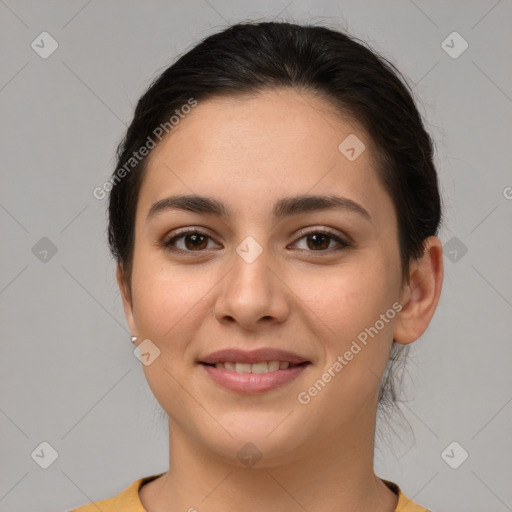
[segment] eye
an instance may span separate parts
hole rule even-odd
[[[166,248],[172,250],[176,250],[182,252],[201,252],[201,250],[208,248],[208,239],[212,239],[208,234],[196,229],[183,231],[169,238],[167,238],[162,241],[162,245]],[[182,247],[175,246],[177,240],[183,242]]]
[[[330,249],[333,249],[330,245],[332,241],[337,242],[339,247],[335,247],[334,250],[339,250],[350,246],[350,244],[337,235],[328,231],[322,230],[312,230],[300,236],[299,241],[306,238],[306,247],[300,248],[302,250],[309,250],[313,252],[326,252]],[[295,242],[296,245],[298,242]]]

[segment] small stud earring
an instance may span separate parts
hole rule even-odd
[[[134,345],[136,343],[137,337],[138,336],[131,336],[131,341]]]

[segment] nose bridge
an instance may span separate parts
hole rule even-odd
[[[261,236],[262,243],[258,242],[256,236],[248,235],[236,246],[233,257],[230,261],[231,268],[227,275],[216,303],[215,312],[219,320],[226,317],[230,317],[247,327],[258,322],[262,318],[271,318],[282,321],[286,315],[287,307],[285,295],[282,285],[272,269],[272,263],[270,259],[270,252],[265,246]]]
[[[236,253],[246,264],[251,265],[257,260],[260,259],[266,260],[266,257],[262,258],[261,257],[264,251],[264,247],[260,244],[254,236],[249,235],[240,242],[236,248]],[[259,238],[261,239],[261,235]]]
[[[271,292],[271,285],[269,281],[269,252],[261,236],[257,237],[263,242],[259,243],[255,236],[249,235],[244,238],[236,247],[232,265],[233,275],[233,285],[239,287],[238,291],[235,288],[235,295],[241,297],[248,296],[247,301],[255,304],[267,301]]]

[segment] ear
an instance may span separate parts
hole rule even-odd
[[[116,277],[123,303],[123,307],[129,328],[133,336],[137,336],[137,327],[134,320],[133,315],[133,305],[131,296],[131,292],[127,283],[124,277],[124,272],[122,267],[119,262],[117,265]]]
[[[425,252],[420,258],[411,260],[409,283],[403,287],[400,299],[402,309],[397,316],[394,331],[394,340],[401,344],[408,344],[418,339],[424,332],[428,326],[436,309],[441,293],[443,278],[443,259],[442,244],[438,237],[432,236],[425,240]]]

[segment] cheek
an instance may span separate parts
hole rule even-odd
[[[348,266],[331,273],[330,278],[309,278],[307,286],[303,280],[297,287],[301,296],[307,297],[310,290],[307,306],[314,314],[307,315],[311,320],[310,329],[323,347],[325,358],[310,382],[311,387],[304,391],[316,394],[321,385],[314,384],[319,380],[326,383],[325,391],[318,392],[318,398],[313,400],[320,416],[324,408],[331,407],[333,403],[344,404],[326,423],[332,422],[331,426],[336,429],[340,418],[347,417],[365,401],[374,399],[389,356],[392,339],[393,319],[396,315],[393,305],[397,299],[394,290],[395,273],[386,272],[387,264],[381,259],[376,258],[372,261],[348,268]]]
[[[356,263],[344,266],[326,268],[321,271],[295,276],[293,290],[304,306],[308,316],[311,330],[317,333],[320,340],[325,340],[339,348],[356,337],[362,331],[376,322],[392,305],[396,298],[393,292],[395,279],[383,261],[376,258],[369,258],[365,261],[360,260]]]
[[[222,276],[210,271],[198,272],[197,268],[192,265],[186,266],[174,266],[165,263],[147,260],[144,264],[141,259],[139,266],[134,271],[133,278],[134,302],[135,306],[134,311],[135,320],[142,334],[152,340],[163,349],[179,350],[179,340],[186,340],[201,324],[200,318],[204,316],[210,307],[211,293]],[[168,346],[168,340],[173,340],[173,347]]]
[[[160,351],[159,355],[151,364],[142,366],[148,384],[159,404],[167,413],[186,410],[190,407],[190,398],[183,390],[191,376],[189,367],[182,365],[190,339],[194,338],[208,312],[208,293],[218,280],[206,272],[200,274],[192,266],[179,268],[165,263],[153,261],[142,265],[142,259],[133,276],[134,304],[134,317],[141,335],[155,343]]]

